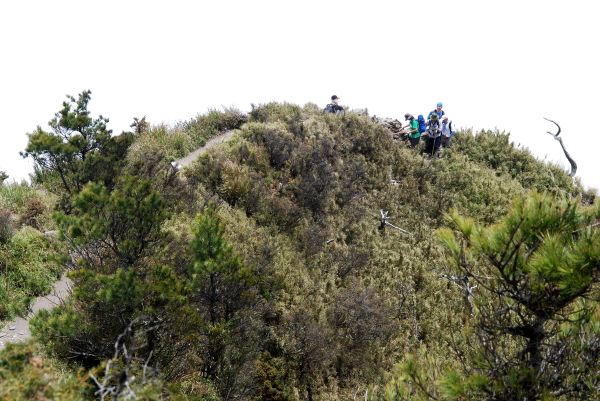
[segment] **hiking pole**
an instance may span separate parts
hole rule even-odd
[[[435,138],[432,138],[432,142],[431,144],[432,148],[431,153],[431,157],[432,159],[435,151],[435,144],[437,137],[433,137]]]

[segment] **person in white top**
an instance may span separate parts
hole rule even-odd
[[[451,145],[451,140],[454,135],[454,132],[452,128],[452,121],[448,118],[449,117],[445,115],[442,117],[440,129],[442,137],[441,142],[442,147],[450,147]]]

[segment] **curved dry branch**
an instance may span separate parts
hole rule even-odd
[[[558,141],[566,157],[569,162],[571,167],[571,172],[570,170],[569,176],[573,177],[576,173],[577,169],[577,164],[567,151],[561,137],[560,139],[561,128],[559,124],[552,120],[544,117],[544,119],[554,124],[558,128],[558,132],[554,133],[547,131],[547,133],[551,135],[554,139]]]

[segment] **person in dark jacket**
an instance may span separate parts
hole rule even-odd
[[[338,114],[344,112],[344,108],[338,104],[340,99],[338,96],[334,95],[331,98],[331,103],[326,106],[324,110],[325,113]]]
[[[441,143],[441,124],[437,114],[433,113],[429,122],[427,132],[428,136],[426,149],[425,154],[430,157],[438,154],[439,156],[439,151]]]

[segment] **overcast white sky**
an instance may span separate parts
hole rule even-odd
[[[0,168],[16,179],[26,178],[32,167],[17,154],[27,143],[26,133],[47,122],[60,107],[65,94],[76,94],[85,89],[92,89],[91,112],[109,117],[115,134],[127,129],[134,116],[146,116],[153,123],[170,123],[190,118],[212,107],[235,106],[248,111],[250,104],[271,101],[314,102],[324,106],[333,93],[353,108],[367,108],[373,114],[398,118],[406,112],[417,114],[429,112],[438,100],[444,102],[446,111],[457,125],[479,128],[498,128],[511,131],[513,140],[532,149],[536,155],[567,165],[559,146],[545,131],[554,128],[541,117],[553,118],[563,125],[564,143],[579,165],[578,175],[586,186],[600,187],[599,161],[600,135],[596,113],[600,89],[600,26],[598,21],[600,2],[590,1],[474,1],[205,1],[0,1]]]

